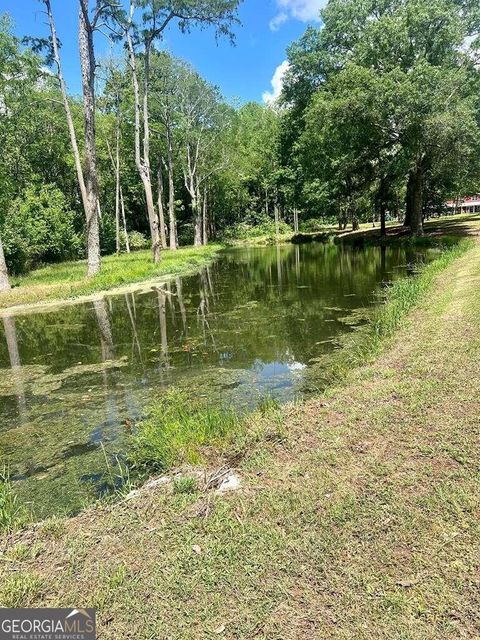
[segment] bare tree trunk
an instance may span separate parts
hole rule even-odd
[[[165,225],[165,217],[164,196],[164,192],[163,177],[162,166],[163,160],[161,157],[159,161],[157,176],[158,180],[158,205],[159,217],[160,233],[161,249],[167,249],[167,243]]]
[[[119,124],[117,119],[116,146],[115,172],[116,176],[116,191],[115,212],[116,234],[116,251],[119,255],[121,250],[120,231],[120,129]]]
[[[198,186],[193,178],[191,178],[190,183],[189,190],[191,197],[191,206],[194,219],[194,246],[198,247],[202,245],[202,216],[201,197],[199,191]]]
[[[130,245],[127,226],[125,210],[125,206],[122,188],[120,184],[120,190],[119,188],[120,195],[121,211],[125,237],[126,252],[130,254]]]
[[[174,160],[172,134],[169,127],[167,127],[168,157],[168,173],[169,195],[168,209],[169,215],[169,232],[170,250],[176,250],[178,245],[177,236],[176,216],[175,211],[175,196],[174,173]]]
[[[144,189],[148,217],[152,244],[153,259],[156,264],[161,260],[160,249],[160,240],[158,216],[155,210],[152,186],[149,153],[150,134],[149,123],[148,100],[150,64],[150,43],[146,43],[144,58],[144,85],[143,108],[143,155],[141,148],[141,111],[140,92],[136,57],[131,32],[131,26],[135,5],[132,0],[131,5],[129,22],[125,31],[130,65],[132,76],[134,92],[135,126],[135,156],[136,164]]]
[[[85,125],[85,145],[86,167],[85,181],[87,200],[86,218],[87,222],[87,258],[88,266],[87,275],[92,276],[98,273],[101,267],[100,248],[100,236],[98,207],[99,203],[98,194],[95,113],[95,72],[96,66],[94,53],[93,32],[88,13],[88,0],[80,0],[79,21],[79,37],[82,78],[83,102]]]
[[[87,220],[88,204],[87,193],[84,178],[80,153],[71,110],[68,98],[67,88],[64,80],[58,43],[58,39],[54,20],[50,0],[43,0],[46,8],[51,33],[53,58],[57,69],[57,78],[60,86],[66,117],[77,176],[78,183],[80,190],[85,216]]]
[[[9,291],[11,288],[9,280],[7,267],[3,247],[3,243],[0,237],[0,292]]]
[[[298,209],[296,208],[294,208],[294,232],[297,233],[299,232],[299,224]]]
[[[161,256],[161,243],[159,229],[159,220],[155,210],[151,177],[150,152],[149,100],[150,74],[150,58],[151,50],[150,41],[145,44],[144,61],[143,109],[143,158],[141,174],[142,180],[144,187],[151,233],[153,257],[154,263],[160,262]]]
[[[116,176],[116,246],[117,254],[121,252],[120,231],[120,212],[121,214],[123,227],[125,238],[126,253],[130,253],[130,249],[126,219],[123,192],[121,184],[120,167],[120,154],[118,129],[117,134],[117,141],[116,158],[114,159],[108,139],[106,139],[106,144],[114,172]]]

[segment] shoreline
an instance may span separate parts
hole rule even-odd
[[[147,639],[154,623],[157,637],[199,640],[226,626],[226,637],[248,636],[257,627],[287,637],[291,628],[303,629],[302,620],[311,619],[308,634],[331,638],[335,632],[357,629],[368,620],[370,636],[396,637],[415,627],[414,640],[434,630],[437,637],[459,637],[469,623],[456,616],[452,622],[447,611],[475,601],[473,541],[464,539],[480,528],[473,504],[480,504],[475,463],[477,412],[471,401],[479,387],[476,378],[480,316],[480,246],[472,242],[449,250],[413,278],[392,286],[389,300],[372,326],[369,347],[349,355],[340,377],[322,396],[283,406],[259,419],[236,461],[232,461],[230,448],[217,454],[203,474],[193,467],[179,467],[164,478],[149,481],[125,500],[101,503],[72,518],[53,518],[0,537],[0,605],[5,606],[61,606],[66,600],[97,607],[100,632],[107,640],[130,635]],[[189,492],[175,490],[174,474],[209,479],[227,465],[241,481],[231,492],[220,493],[206,481]],[[319,615],[319,611],[348,612],[348,620]],[[428,605],[429,612],[419,617],[417,607]],[[431,600],[441,586],[442,600]],[[440,632],[452,623],[451,635]],[[371,598],[372,584],[378,595]]]
[[[205,266],[213,262],[225,247],[235,248],[269,246],[273,239],[266,237],[234,241],[228,245],[214,244],[199,248],[185,247],[173,253],[165,250],[163,258],[172,261],[175,271],[162,273],[153,273],[144,277],[133,277],[130,281],[118,283],[106,287],[99,283],[99,288],[95,288],[95,280],[81,279],[73,282],[67,281],[44,285],[40,284],[12,287],[11,291],[0,294],[0,318],[16,315],[24,315],[31,312],[54,309],[96,300],[111,295],[119,295],[136,290],[147,290],[153,286],[161,286],[176,277],[192,275]],[[376,244],[393,244],[404,242],[416,242],[406,235],[404,226],[394,224],[387,226],[387,238],[381,239],[379,228],[363,228],[358,231],[341,231],[329,228],[324,231],[293,234],[280,237],[278,244],[287,244],[334,241],[352,243],[372,242]],[[463,215],[446,217],[427,221],[425,225],[425,238],[427,242],[438,240],[443,236],[478,235],[480,230],[468,224],[479,220],[478,216]],[[135,263],[140,258],[144,259],[145,264],[149,265],[150,252],[143,251],[119,256],[106,256],[103,263],[110,267],[118,262]],[[44,267],[45,271],[60,269],[85,267],[83,261],[72,263],[61,263]],[[4,305],[6,299],[19,297],[34,298],[39,295],[41,299]],[[28,281],[44,270],[36,270],[24,278]],[[48,295],[53,289],[59,289],[58,294]],[[83,293],[84,289],[91,286],[93,290]],[[105,274],[101,273],[98,278],[102,279]],[[67,290],[61,294],[62,287]],[[184,265],[181,261],[186,256]],[[155,267],[151,265],[153,272]]]
[[[206,247],[196,248],[187,247],[166,255],[172,269],[164,273],[152,274],[147,277],[134,278],[130,281],[122,282],[105,287],[99,282],[99,289],[95,288],[95,279],[84,279],[72,282],[59,282],[45,287],[49,289],[59,289],[58,296],[54,293],[51,298],[47,297],[34,301],[2,306],[7,298],[24,297],[33,297],[41,292],[42,284],[22,287],[13,287],[10,291],[0,294],[0,318],[15,315],[24,315],[38,311],[55,309],[96,300],[110,296],[120,295],[134,291],[147,291],[154,286],[161,286],[171,281],[175,278],[193,275],[214,262],[223,249],[223,245],[213,244]],[[149,262],[144,252],[138,252],[119,256],[108,256],[105,262],[110,267],[115,265],[116,261],[136,262],[145,257],[145,264],[153,271],[162,269],[162,263],[156,266]],[[83,266],[83,262],[61,264],[57,266],[63,268],[72,264],[76,267]],[[92,287],[92,292],[82,293],[83,289]],[[67,290],[63,294],[59,293],[63,287]],[[103,272],[97,277],[102,279]]]

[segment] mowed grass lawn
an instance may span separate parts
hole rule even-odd
[[[174,492],[159,486],[121,503],[99,506],[69,520],[53,520],[3,538],[0,566],[0,606],[97,606],[100,637],[106,639],[167,640],[197,640],[209,638],[280,640],[436,640],[480,637],[479,596],[480,530],[479,424],[480,406],[480,245],[450,263],[373,364],[353,370],[347,380],[321,398],[285,407],[270,415],[269,435],[247,449],[243,458],[234,461],[243,483],[240,491],[220,496],[212,491]]]
[[[207,264],[213,259],[220,249],[219,244],[196,248],[190,247],[173,251],[167,250],[162,252],[161,264],[154,265],[150,251],[142,251],[104,257],[102,261],[102,269],[100,274],[92,278],[86,278],[86,261],[65,262],[37,269],[22,277],[12,278],[12,291],[0,295],[0,309],[21,305],[25,305],[56,300],[66,300],[107,290],[129,284],[168,276],[188,274]]]

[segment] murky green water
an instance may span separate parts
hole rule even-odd
[[[335,341],[362,321],[363,310],[371,305],[382,282],[404,276],[420,254],[397,248],[356,249],[313,243],[309,245],[227,250],[214,265],[195,276],[177,280],[164,288],[113,297],[94,302],[0,320],[0,457],[8,461],[21,501],[28,503],[38,516],[75,511],[101,492],[105,484],[104,444],[109,455],[124,452],[131,422],[141,417],[146,406],[160,396],[169,384],[184,387],[193,393],[240,406],[254,406],[267,394],[286,401],[303,391],[308,366],[335,348]]]

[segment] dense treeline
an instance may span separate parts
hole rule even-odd
[[[155,262],[160,259],[162,248],[204,244],[214,237],[242,234],[251,228],[279,232],[287,222],[293,229],[319,222],[338,222],[342,227],[372,220],[403,219],[414,234],[422,234],[424,217],[441,210],[446,199],[478,190],[480,179],[480,126],[479,40],[480,10],[473,0],[331,0],[323,12],[322,28],[310,28],[289,50],[289,66],[281,99],[276,105],[247,104],[237,109],[224,100],[218,89],[203,79],[191,65],[161,50],[164,31],[175,23],[184,33],[197,26],[212,25],[219,35],[230,37],[236,22],[237,0],[132,0],[126,12],[115,2],[78,0],[82,97],[68,95],[62,72],[62,53],[51,0],[41,0],[50,26],[43,40],[18,40],[6,15],[0,22],[0,287],[8,287],[7,271],[17,274],[43,262],[87,256],[90,276],[99,271],[102,255],[151,245]],[[100,23],[117,43],[118,57],[98,61],[95,57],[95,35]]]
[[[331,211],[342,225],[372,219],[374,214],[384,220],[388,212],[395,217],[403,216],[414,234],[423,234],[423,220],[429,213],[441,211],[446,199],[474,191],[479,185],[480,134],[479,48],[480,8],[473,0],[330,0],[322,15],[324,26],[320,29],[310,28],[289,50],[290,66],[284,89],[286,110],[283,143],[286,155],[285,163],[301,188],[297,192],[298,204],[306,211]]]

